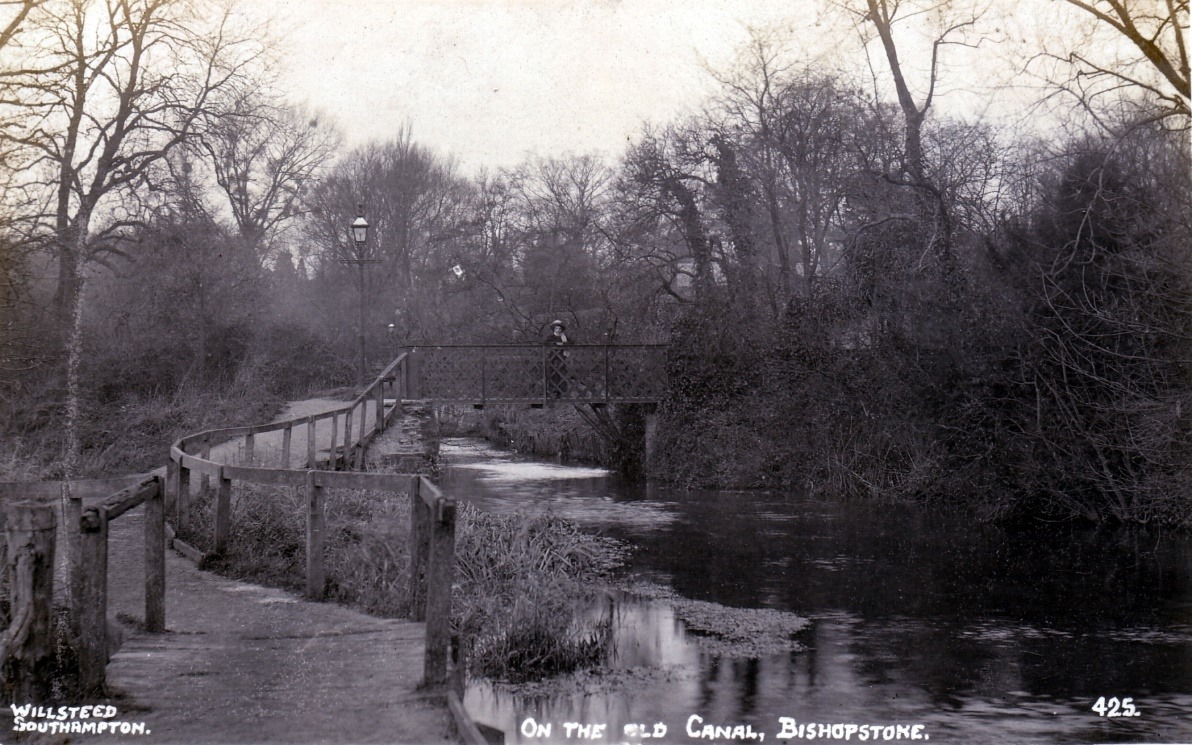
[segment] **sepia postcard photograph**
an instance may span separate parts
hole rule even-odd
[[[964,745],[1192,744],[1192,105],[1188,0],[0,0],[0,743],[647,745],[915,742]]]

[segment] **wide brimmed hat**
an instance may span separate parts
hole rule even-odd
[[[566,325],[560,320],[557,319],[553,321],[548,325],[552,328],[557,327],[563,328],[565,331]]]

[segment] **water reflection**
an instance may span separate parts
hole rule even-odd
[[[933,742],[1178,742],[1192,740],[1192,540],[1145,530],[1101,531],[1062,525],[1015,533],[943,512],[818,502],[787,494],[676,491],[621,483],[613,476],[525,462],[474,443],[445,443],[445,486],[460,498],[498,511],[551,509],[586,526],[623,538],[636,546],[630,570],[691,598],[741,607],[769,607],[801,613],[814,621],[802,638],[807,651],[733,660],[702,651],[664,604],[625,601],[616,608],[616,660],[602,687],[588,679],[541,694],[514,697],[477,684],[467,694],[469,709],[482,721],[504,728],[509,743],[525,741],[516,726],[528,716],[540,722],[606,722],[617,741],[625,724],[666,722],[669,742],[687,742],[684,724],[692,713],[711,723],[751,724],[773,741],[779,715],[805,722],[924,725]],[[1108,720],[1089,710],[1098,697],[1132,697],[1143,716]]]

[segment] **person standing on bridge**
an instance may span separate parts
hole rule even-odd
[[[546,353],[546,392],[549,397],[560,398],[566,394],[568,389],[567,368],[567,358],[570,354],[564,348],[572,343],[566,333],[566,328],[561,320],[554,320],[550,326],[550,332],[543,343],[549,348]]]

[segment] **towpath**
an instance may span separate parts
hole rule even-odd
[[[283,591],[230,580],[200,570],[171,551],[167,555],[166,634],[125,631],[124,641],[107,668],[108,684],[119,696],[120,721],[144,722],[150,734],[134,739],[141,743],[432,743],[448,741],[446,710],[416,689],[421,677],[424,648],[424,627],[420,623],[371,617],[336,604],[309,602]],[[127,624],[143,618],[143,536],[140,509],[113,522],[109,556],[110,608]],[[338,401],[306,401],[293,404],[287,416],[304,415],[344,405]],[[280,451],[280,433],[259,436],[256,452]],[[219,460],[236,458],[230,446],[212,448]],[[305,432],[295,429],[294,443],[305,442]],[[329,445],[329,434],[318,447]]]

